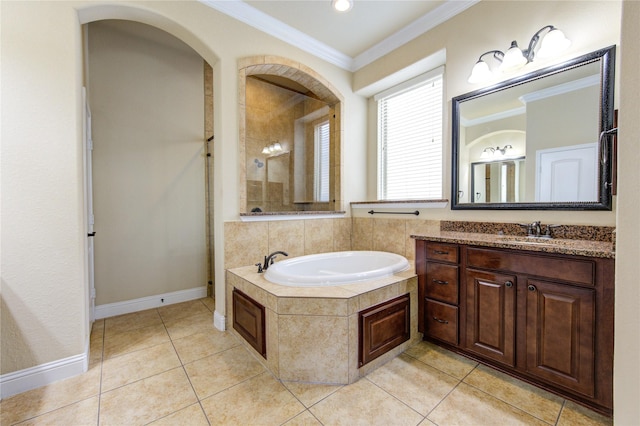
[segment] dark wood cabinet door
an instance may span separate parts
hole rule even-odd
[[[530,279],[527,281],[526,336],[526,368],[528,373],[589,396],[594,396],[594,375],[595,291],[592,289]]]
[[[501,274],[470,269],[466,269],[466,287],[467,291],[466,310],[466,349],[498,362],[512,367],[515,366],[515,338],[516,280],[515,276]]]
[[[358,318],[359,326],[359,366],[362,366],[387,352],[406,341],[410,339],[410,296],[407,292],[407,294],[379,304],[359,312]]]
[[[239,290],[234,287],[232,296],[233,306],[233,328],[259,353],[266,359],[267,358],[266,345],[266,336],[265,307]]]

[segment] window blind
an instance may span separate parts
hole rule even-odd
[[[327,202],[329,201],[329,159],[330,131],[330,126],[328,120],[315,127],[315,161],[314,186],[315,197],[316,201]]]
[[[379,154],[378,169],[378,198],[382,200],[407,199],[442,199],[442,126],[443,104],[443,67],[433,72],[381,93],[375,98],[378,102],[378,122],[379,126],[378,139]]]

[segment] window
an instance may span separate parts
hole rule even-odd
[[[444,67],[439,68],[401,84],[379,94],[374,97],[378,104],[378,200],[427,199],[442,199],[442,133],[443,97],[443,75]]]
[[[315,159],[314,174],[314,193],[316,201],[325,202],[329,202],[329,159],[330,131],[329,121],[325,121],[315,126],[314,131],[314,154]]]

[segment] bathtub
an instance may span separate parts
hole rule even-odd
[[[376,279],[392,275],[409,269],[410,265],[405,257],[393,253],[377,251],[344,251],[301,256],[271,264],[265,273],[265,279],[276,284],[300,287],[334,286]]]

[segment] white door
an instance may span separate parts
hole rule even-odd
[[[573,202],[577,201],[586,202],[597,201],[598,193],[598,166],[597,143],[592,143],[536,151],[536,162],[538,166],[536,176],[536,201],[545,202]]]
[[[85,121],[84,137],[85,151],[85,205],[87,217],[87,262],[88,274],[89,316],[91,324],[95,319],[95,301],[94,264],[94,238],[95,234],[94,229],[93,198],[92,169],[92,154],[93,146],[91,126],[91,111],[86,96],[86,89],[83,87],[83,95],[85,107]]]

